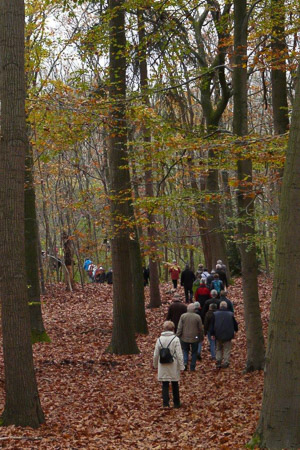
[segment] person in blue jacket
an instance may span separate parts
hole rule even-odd
[[[87,271],[90,264],[92,264],[92,262],[89,258],[85,258],[84,265],[83,263],[83,268],[86,272]]]

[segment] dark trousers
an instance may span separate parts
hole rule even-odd
[[[192,288],[187,288],[189,287],[184,286],[185,297],[186,303],[192,303],[193,301],[193,292]]]
[[[178,280],[176,279],[177,280],[172,280],[174,289],[178,288],[177,287]]]
[[[173,401],[175,407],[176,407],[180,406],[179,387],[179,385],[177,381],[171,381],[172,385]],[[170,401],[169,394],[169,381],[163,381],[162,384],[162,392],[163,402],[163,406],[169,406],[169,399]]]

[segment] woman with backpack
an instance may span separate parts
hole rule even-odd
[[[172,383],[173,402],[176,409],[180,407],[179,387],[180,371],[184,370],[183,357],[180,341],[178,337],[174,333],[175,327],[174,323],[170,321],[166,321],[163,325],[163,331],[161,335],[157,340],[153,357],[153,364],[154,368],[158,368],[158,381],[162,381],[162,389],[163,407],[169,407],[169,383]]]

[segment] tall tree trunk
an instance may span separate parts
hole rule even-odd
[[[209,236],[208,225],[205,216],[204,208],[198,203],[200,202],[195,202],[194,206],[196,213],[196,218],[199,228],[200,236],[205,263],[206,268],[210,271],[213,267],[213,262],[212,255],[211,242]],[[194,163],[192,158],[188,159],[189,170],[189,174],[191,186],[195,193],[199,191],[199,188],[193,170]]]
[[[112,353],[123,354],[139,353],[135,340],[135,334],[132,289],[132,280],[130,254],[130,229],[126,222],[130,223],[131,215],[127,204],[131,198],[131,185],[128,165],[127,142],[127,131],[125,105],[126,97],[126,53],[125,20],[124,0],[110,0],[109,6],[110,14],[110,64],[109,68],[110,78],[109,94],[111,103],[110,114],[110,128],[108,158],[109,162],[110,206],[113,235],[111,244],[112,252],[112,262],[114,278],[113,287],[113,330],[111,343],[109,349]]]
[[[220,215],[220,206],[218,202],[213,199],[207,205],[208,220],[209,234],[209,238],[211,249],[211,253],[212,267],[209,267],[209,269],[215,268],[216,263],[217,265],[217,260],[221,260],[225,264],[229,273],[229,264],[228,262],[226,244],[223,229],[221,224]],[[218,179],[219,175],[219,171],[216,169],[210,169],[209,174],[207,178],[207,183],[206,187],[208,192],[212,194],[220,192]],[[209,161],[213,164],[216,157],[214,150],[209,150]]]
[[[40,295],[39,269],[38,258],[39,245],[38,228],[36,213],[35,192],[32,170],[33,168],[33,161],[30,144],[29,146],[28,144],[26,161],[25,182],[25,247],[26,273],[28,292],[28,298],[30,313],[32,343],[39,342],[49,342],[50,340],[45,330],[43,322]]]
[[[25,268],[24,204],[25,155],[28,144],[26,129],[25,102],[24,38],[24,25],[25,21],[24,2],[20,0],[0,0],[0,55],[1,123],[0,162],[0,215],[1,219],[0,240],[0,291],[2,307],[2,324],[6,398],[4,411],[2,415],[2,424],[7,425],[26,426],[37,427],[44,422],[44,416],[41,408],[35,376],[30,331],[30,319],[28,303]]]
[[[264,368],[264,342],[259,304],[257,270],[257,264],[255,240],[254,209],[254,203],[252,195],[252,162],[250,158],[245,157],[239,160],[237,165],[239,185],[237,196],[239,219],[238,225],[241,257],[245,323],[246,328],[247,350],[247,354],[246,371],[259,370]],[[233,76],[234,98],[234,106],[233,129],[234,133],[241,137],[247,135],[248,130],[247,125],[247,50],[247,9],[246,0],[234,0],[234,39],[235,63]],[[244,146],[241,141],[241,146]]]
[[[272,58],[272,68],[271,72],[272,94],[273,116],[274,129],[275,134],[283,134],[287,132],[289,127],[287,95],[286,64],[287,49],[285,39],[285,4],[284,0],[271,0],[272,28],[271,40]]]
[[[156,232],[153,225],[155,222],[155,217],[153,213],[149,212],[148,211],[147,216],[149,224],[148,229],[149,244],[151,251],[149,259],[150,285],[150,302],[149,307],[153,308],[161,306],[161,301],[159,285],[159,277],[157,256],[156,247]],[[138,23],[139,45],[139,59],[140,77],[141,89],[146,107],[149,106],[148,87],[147,57],[146,52],[145,24],[144,23],[142,10],[138,10]],[[143,139],[145,146],[146,159],[145,182],[145,192],[147,197],[154,197],[152,169],[150,150],[151,140],[151,130],[145,126],[143,129]]]
[[[262,448],[279,449],[300,449],[300,428],[299,424],[300,410],[300,357],[299,350],[300,342],[299,338],[300,322],[299,310],[300,288],[298,276],[290,277],[290,273],[297,273],[300,263],[300,254],[298,246],[294,244],[299,242],[300,236],[300,199],[299,194],[300,184],[300,70],[298,68],[298,79],[293,111],[291,128],[281,196],[274,279],[268,335],[268,341],[263,399],[257,434]]]

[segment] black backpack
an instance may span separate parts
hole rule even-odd
[[[159,360],[161,364],[165,364],[172,363],[174,360],[174,358],[170,351],[169,346],[176,336],[174,336],[173,339],[171,339],[167,346],[168,347],[163,347],[161,342],[159,338],[159,342],[161,346],[161,348],[159,352]]]

